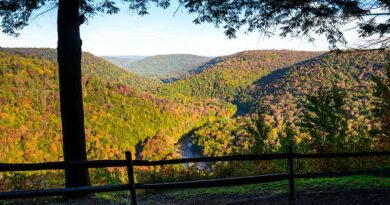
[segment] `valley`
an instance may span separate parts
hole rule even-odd
[[[143,72],[136,71],[125,65],[130,60],[123,57],[122,68],[89,53],[83,53],[82,68],[83,74],[82,78],[88,159],[124,159],[124,151],[131,150],[139,159],[154,160],[202,156],[218,156],[240,154],[284,152],[292,143],[298,152],[317,152],[321,151],[336,152],[341,150],[356,151],[382,150],[389,147],[383,139],[372,134],[379,124],[374,114],[376,99],[374,95],[375,83],[371,80],[374,76],[384,78],[385,53],[377,51],[369,51],[337,54],[333,53],[281,50],[257,50],[240,52],[236,54],[214,58],[172,55],[143,58],[129,64]],[[16,48],[0,48],[0,55],[0,110],[0,162],[27,162],[31,163],[62,160],[61,124],[59,109],[58,74],[56,62],[56,51],[51,49]],[[320,140],[310,134],[315,132],[304,124],[306,119],[314,113],[307,110],[308,96],[316,96],[321,91],[327,92],[337,88],[343,94],[343,104],[339,114],[340,128],[337,139],[324,137]],[[239,175],[238,173],[251,173],[251,167],[264,165],[251,164],[241,165],[217,165],[212,165],[213,172],[208,175]],[[169,171],[157,168],[153,170],[140,170],[139,180],[152,180],[165,179],[163,175]],[[169,177],[183,177],[184,173],[191,171],[178,167],[171,167],[178,173]],[[304,164],[307,169],[319,169],[319,163]],[[277,169],[278,164],[269,164],[267,169]],[[336,169],[340,168],[321,165],[321,169]],[[117,176],[109,170],[109,175]],[[332,147],[332,143],[338,146]]]

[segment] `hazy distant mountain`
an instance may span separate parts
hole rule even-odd
[[[147,56],[103,56],[101,57],[108,61],[112,63],[117,66],[124,68],[126,68],[132,63],[143,59]]]
[[[141,60],[131,63],[127,67],[130,71],[146,75],[155,76],[161,77],[168,74],[180,72],[183,70],[186,70],[200,66],[212,59],[208,57],[186,54],[170,54],[168,55],[159,55],[147,57]]]

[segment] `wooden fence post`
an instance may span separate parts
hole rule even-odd
[[[127,169],[128,179],[130,187],[131,199],[132,205],[137,205],[136,194],[135,184],[134,175],[133,161],[131,152],[130,151],[126,151],[125,153],[127,164]]]
[[[288,166],[289,184],[289,198],[290,200],[294,200],[294,181],[294,175],[293,156],[293,150],[291,144],[288,148]]]

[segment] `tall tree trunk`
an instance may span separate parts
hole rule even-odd
[[[80,0],[60,0],[59,3],[57,24],[58,26],[58,59],[59,71],[60,93],[60,102],[63,138],[64,161],[75,160],[86,160],[86,149],[84,123],[84,118],[81,81],[81,48],[80,29],[79,31],[80,23],[79,10]],[[89,185],[89,180],[88,169],[82,168],[72,168],[65,170],[66,180],[66,187],[70,187],[85,186]]]

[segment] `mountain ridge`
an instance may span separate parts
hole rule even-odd
[[[127,67],[128,70],[145,75],[158,77],[165,78],[170,75],[175,75],[176,72],[185,72],[193,68],[206,62],[211,59],[203,56],[194,55],[190,54],[166,54],[164,55],[160,55],[150,56],[143,59],[130,64]]]

